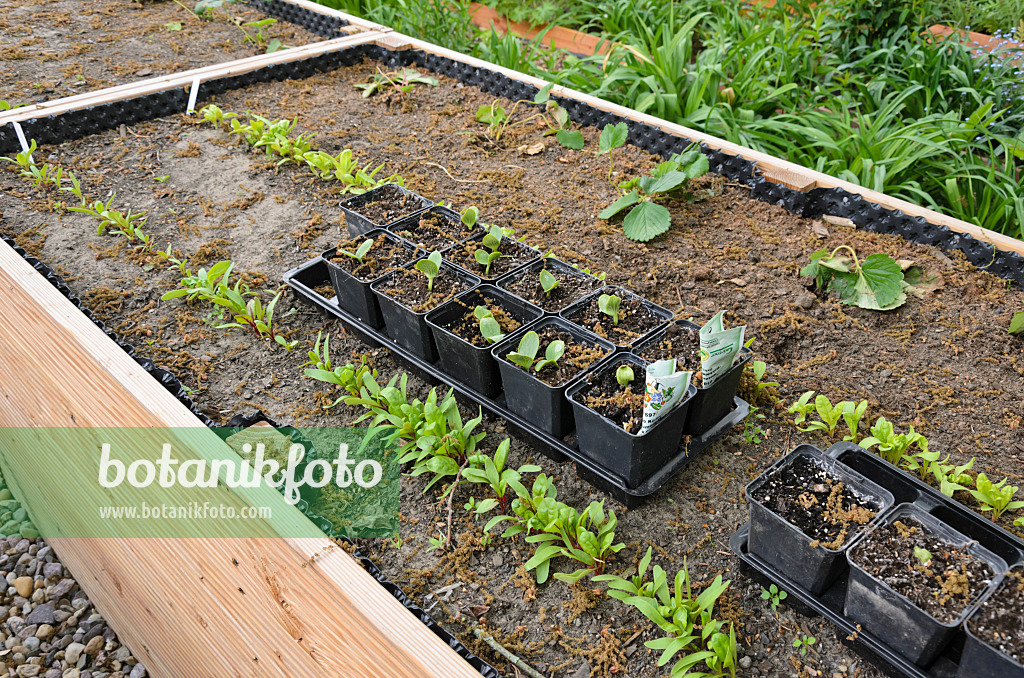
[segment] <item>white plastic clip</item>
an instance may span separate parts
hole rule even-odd
[[[27,154],[30,152],[30,148],[20,123],[13,121],[11,122],[21,146],[23,152]]]
[[[201,79],[198,75],[192,82],[190,89],[186,113],[190,114],[194,112],[198,94]]]

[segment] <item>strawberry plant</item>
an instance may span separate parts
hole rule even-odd
[[[800,275],[814,278],[817,289],[836,292],[843,303],[873,310],[891,310],[903,305],[906,300],[906,291],[909,287],[905,280],[902,266],[887,255],[882,253],[870,254],[862,263],[852,247],[842,245],[831,251],[820,250],[811,255],[811,262],[801,270]],[[849,255],[837,255],[843,249]]]
[[[699,149],[689,149],[681,155],[675,154],[667,161],[660,164],[650,175],[637,178],[619,184],[619,189],[625,192],[620,197],[598,214],[599,218],[608,220],[626,208],[631,208],[623,221],[623,231],[627,238],[638,241],[646,242],[667,231],[671,225],[671,216],[667,208],[653,201],[657,198],[685,190],[691,180],[707,173],[709,166],[707,158]]]

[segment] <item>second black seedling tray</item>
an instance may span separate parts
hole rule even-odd
[[[842,577],[820,595],[814,595],[747,550],[749,523],[745,523],[730,537],[730,547],[741,560],[741,572],[767,585],[773,583],[789,594],[787,601],[803,614],[824,616],[839,629],[838,636],[864,658],[890,675],[911,678],[957,678],[965,634],[961,628],[956,637],[928,669],[922,669],[903,657],[882,639],[860,630],[855,622],[844,615],[844,603],[846,598],[847,578]],[[1024,563],[1024,541],[918,479],[854,444],[842,441],[828,449],[825,454],[837,460],[891,492],[894,496],[896,504],[909,503],[915,504],[954,529],[972,538],[1004,560],[1010,568]]]
[[[452,379],[441,370],[439,365],[425,361],[391,339],[382,331],[371,328],[340,307],[334,297],[329,298],[315,292],[315,288],[330,284],[328,270],[323,260],[319,257],[285,273],[284,282],[297,292],[301,299],[319,308],[322,312],[340,319],[346,327],[368,344],[386,347],[400,361],[426,380],[434,383],[441,382],[451,387],[459,397],[479,405],[486,411],[507,421],[511,427],[552,460],[560,462],[568,459],[577,463],[577,473],[582,480],[607,493],[629,508],[634,508],[659,489],[691,460],[732,427],[743,421],[749,412],[749,405],[739,397],[735,397],[735,408],[716,425],[699,437],[691,437],[688,445],[680,449],[680,453],[638,487],[630,488],[612,473],[580,454],[573,432],[564,440],[551,436],[509,410],[505,405],[503,393],[495,398],[488,398]]]

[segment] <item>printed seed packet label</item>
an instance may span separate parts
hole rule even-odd
[[[743,345],[745,326],[740,326],[725,331],[723,322],[724,311],[720,311],[699,330],[700,356],[702,365],[703,387],[708,388],[730,370]]]
[[[650,364],[646,371],[646,385],[642,426],[638,435],[642,435],[650,431],[657,422],[677,405],[683,398],[687,390],[693,373],[689,371],[676,372],[676,359],[666,359]]]

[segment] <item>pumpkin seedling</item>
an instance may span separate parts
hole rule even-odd
[[[483,306],[477,306],[474,311],[474,315],[478,320],[481,334],[489,344],[494,344],[504,338],[505,334],[502,333],[500,325],[489,309]]]
[[[619,311],[621,302],[621,298],[615,295],[601,294],[598,300],[599,310],[613,319],[613,324],[617,326],[619,323]]]
[[[631,366],[627,364],[623,364],[617,368],[615,375],[617,381],[620,386],[626,387],[634,381],[635,375]]]
[[[497,226],[492,226],[482,241],[482,247],[474,251],[474,259],[481,265],[485,267],[485,275],[489,275],[491,266],[495,260],[504,256],[500,251],[502,232],[501,228]]]
[[[535,331],[530,331],[523,336],[516,351],[507,354],[507,359],[525,370],[529,371],[534,362],[539,346],[539,336]]]
[[[613,172],[613,159],[611,151],[624,145],[628,137],[628,126],[623,121],[614,125],[606,124],[599,139],[599,150],[597,155],[601,155],[607,153],[609,156],[609,168],[608,179],[611,183]]]
[[[415,268],[425,275],[428,280],[428,290],[432,292],[433,285],[434,281],[440,270],[441,260],[441,255],[439,251],[435,250],[426,258],[419,261],[415,264]]]
[[[539,276],[540,283],[546,296],[550,296],[553,290],[559,286],[559,282],[555,276],[551,272],[546,269],[541,269]]]
[[[928,550],[921,547],[915,546],[913,552],[914,557],[918,560],[921,565],[925,567],[932,561],[932,554]]]
[[[361,264],[363,263],[363,259],[372,247],[374,243],[374,239],[366,239],[357,249],[355,253],[342,249],[337,250],[341,253],[357,260]]]
[[[557,361],[563,357],[566,349],[565,343],[559,339],[548,344],[545,353],[544,359],[538,359],[534,367],[534,371],[538,373],[544,368],[550,365],[557,368]]]

